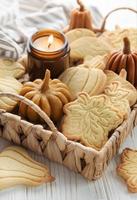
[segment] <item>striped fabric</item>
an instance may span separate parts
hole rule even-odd
[[[66,0],[68,1],[60,0],[11,0],[1,0],[0,9],[1,10],[0,15],[0,56],[4,56],[11,57],[17,59],[25,50],[27,39],[28,37],[38,30],[44,28],[51,28],[61,30],[68,24],[68,22],[71,10],[76,7],[76,0]],[[98,25],[101,19],[101,15],[96,8],[91,6],[91,11],[94,17],[93,22],[95,26],[99,26]]]

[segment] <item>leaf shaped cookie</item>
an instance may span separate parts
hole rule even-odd
[[[92,31],[88,29],[84,28],[75,28],[77,29],[73,29],[68,32],[65,34],[69,43],[69,44],[78,39],[82,37],[88,36],[92,37],[96,37],[96,34]]]
[[[133,85],[129,82],[124,79],[112,71],[106,70],[105,73],[107,76],[107,82],[104,92],[106,95],[110,96],[113,101],[121,100],[120,101],[123,99],[127,99],[129,102],[130,106],[131,106],[136,103],[137,99],[137,91]]]
[[[120,28],[117,28],[113,31],[107,31],[103,33],[100,37],[100,38],[105,39],[106,39],[112,44],[115,49],[121,49],[123,41],[124,36],[125,37],[128,37],[131,43],[131,45],[134,50],[137,49],[137,29],[133,28],[128,28],[124,29]]]
[[[92,56],[86,56],[84,59],[84,63],[81,65],[84,67],[96,68],[104,70],[106,68],[106,64],[109,56],[108,55],[109,54],[103,55],[105,56],[98,55],[94,57]]]
[[[125,181],[127,185],[129,191],[134,193],[137,192],[137,152],[136,150],[132,150],[132,149],[127,148],[125,149],[124,149],[121,155],[120,163],[117,168],[117,171],[118,175],[122,177]]]
[[[16,62],[13,60],[9,58],[4,58],[0,59],[0,76],[3,75],[7,76],[11,76],[15,78],[19,78],[25,73],[25,69],[20,63]]]
[[[95,148],[96,150],[100,150],[101,148],[106,142],[108,138],[109,131],[113,130],[114,129],[123,122],[124,118],[128,114],[121,111],[121,110],[114,107],[110,100],[110,98],[105,95],[102,95],[90,97],[87,93],[83,93],[79,94],[78,99],[66,105],[65,104],[64,111],[65,114],[62,126],[62,131],[65,136],[69,139],[79,141],[86,146]]]
[[[11,146],[3,150],[0,154],[0,164],[1,162],[0,169],[0,190],[18,185],[35,186],[36,186],[41,184],[45,182],[50,182],[54,180],[54,179],[50,174],[48,168],[43,164],[41,164],[32,159],[28,154],[26,150],[20,147],[15,146]]]
[[[86,36],[87,37],[82,37],[74,41],[70,44],[71,51],[70,52],[70,56],[71,60],[75,60],[73,61],[80,59],[84,59],[87,55],[94,56],[100,55],[104,55],[108,53],[112,50],[112,46],[105,40],[102,40],[98,38],[94,37],[90,37]]]

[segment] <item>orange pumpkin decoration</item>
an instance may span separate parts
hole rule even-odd
[[[68,26],[64,29],[64,32],[66,32],[76,28],[86,28],[92,30],[93,30],[92,25],[92,18],[89,10],[85,9],[85,8],[81,1],[79,0],[77,0],[77,2],[79,6],[79,8],[74,9],[71,13],[70,17],[70,21]]]
[[[70,100],[71,102],[71,95],[67,86],[59,80],[57,79],[50,80],[50,72],[48,69],[45,74],[45,76],[44,80],[38,79],[37,79],[33,82],[29,82],[25,83],[20,94],[31,100],[41,108],[47,115],[53,119],[53,121],[58,122],[61,118],[63,114],[63,106],[69,102]],[[21,102],[19,106],[19,112],[22,117],[26,118],[30,121],[34,122],[38,122],[41,121],[39,115],[28,106]]]
[[[109,59],[108,60],[106,67],[106,68],[115,72],[119,74],[122,68],[126,69],[127,73],[127,80],[130,82],[137,88],[137,52],[133,52],[130,47],[130,42],[128,38],[126,36],[123,40],[124,44],[123,50],[121,51],[117,51],[111,54]]]

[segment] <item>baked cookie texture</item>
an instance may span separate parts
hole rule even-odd
[[[69,139],[71,140],[78,141],[86,146],[91,147],[92,147],[97,150],[100,150],[105,143],[107,142],[108,138],[109,131],[113,130],[121,124],[125,118],[127,118],[128,113],[129,112],[124,110],[119,108],[119,109],[114,106],[111,102],[109,97],[105,95],[100,95],[91,97],[86,93],[80,93],[77,99],[74,101],[65,105],[64,107],[64,111],[65,115],[62,124],[62,131],[65,136]],[[129,105],[127,101],[127,106]]]
[[[84,28],[75,28],[77,29],[73,29],[69,31],[65,34],[69,43],[69,44],[78,39],[82,37],[88,36],[91,37],[96,37],[96,34],[92,31],[88,29]]]
[[[35,186],[37,186],[43,183],[50,182],[54,180],[55,179],[51,176],[49,171],[47,167],[43,164],[39,163],[31,158],[28,154],[26,150],[24,148],[16,146],[12,146],[5,148],[0,154],[0,164],[1,162],[0,171],[0,190],[4,189],[18,185]]]
[[[117,171],[118,175],[122,177],[125,181],[127,185],[129,191],[134,193],[137,192],[137,150],[133,150],[129,148],[125,148],[127,149],[124,149],[121,155],[120,159],[120,163],[117,167]]]
[[[17,80],[13,77],[11,76],[7,76],[3,74],[3,76],[1,73],[0,78],[0,92],[8,93],[19,94],[22,88],[22,84]],[[17,105],[17,101],[10,99],[12,98],[6,97],[0,97],[0,109],[3,109],[7,111],[7,112],[11,112],[15,107]]]
[[[102,39],[108,40],[111,45],[112,43],[113,49],[117,49],[117,50],[121,49],[122,43],[123,43],[123,39],[124,37],[128,37],[131,42],[131,47],[132,45],[133,50],[137,49],[137,36],[136,38],[137,33],[137,29],[135,28],[127,28],[123,29],[118,27],[113,31],[106,31],[99,37]]]
[[[105,73],[107,77],[107,81],[106,86],[104,92],[106,95],[110,97],[113,102],[117,102],[119,99],[119,101],[123,101],[123,99],[125,99],[129,101],[130,106],[134,105],[136,103],[137,99],[137,91],[135,87],[129,82],[127,81],[122,77],[121,77],[112,71],[108,70],[106,70]]]
[[[87,37],[82,37],[72,42],[70,45],[71,50],[70,55],[71,60],[74,61],[81,59],[81,60],[85,58],[87,55],[94,56],[100,55],[104,55],[111,52],[112,48],[112,46],[105,40],[98,39],[100,38],[85,36]]]
[[[105,74],[101,69],[91,68],[82,67],[76,66],[78,67],[73,67],[69,68],[62,73],[59,78],[60,80],[68,86],[72,94],[74,100],[75,99],[76,99],[79,93],[82,92],[87,92],[90,96],[100,94],[103,92],[106,84],[107,78]]]
[[[25,73],[25,69],[23,65],[18,62],[16,62],[12,59],[8,58],[1,58],[0,61],[0,75],[5,76],[10,76],[16,78],[21,78]]]

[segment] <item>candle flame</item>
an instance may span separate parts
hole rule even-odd
[[[51,34],[48,38],[48,47],[49,49],[54,40],[54,36],[52,35]]]

